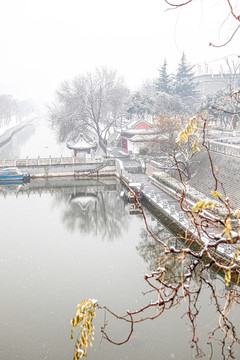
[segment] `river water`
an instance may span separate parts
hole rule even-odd
[[[74,343],[70,338],[70,320],[75,314],[75,308],[84,298],[95,298],[101,306],[106,305],[121,316],[127,309],[134,310],[148,303],[152,298],[152,294],[142,295],[149,289],[144,280],[144,274],[158,264],[159,248],[154,245],[146,232],[145,225],[141,214],[131,215],[126,201],[120,197],[122,186],[118,180],[112,178],[99,181],[89,180],[33,180],[29,185],[14,188],[2,186],[0,194],[1,227],[0,246],[0,295],[0,359],[41,360],[67,360],[73,357]],[[169,359],[186,360],[196,358],[190,347],[191,333],[187,325],[187,318],[180,318],[186,310],[186,304],[169,310],[156,320],[137,325],[129,342],[122,346],[115,346],[102,339],[100,330],[104,322],[104,311],[98,310],[94,323],[96,328],[94,346],[89,350],[88,359],[95,360],[147,360]],[[47,150],[52,157],[65,150],[56,144],[53,134],[49,133],[46,124],[41,123],[35,129],[27,128],[25,134],[18,133],[7,146],[12,155],[22,158],[26,156],[32,157],[36,154],[44,156]],[[198,330],[204,343],[210,324],[218,319],[212,309],[207,290],[203,290],[200,301],[202,309]],[[145,209],[149,226],[159,237],[176,245],[177,240],[160,219],[156,219],[150,211]],[[116,321],[107,315],[109,336],[116,341],[123,341],[128,335],[129,328],[120,321]]]
[[[14,134],[11,141],[0,147],[0,159],[24,159],[27,157],[31,158],[44,157],[48,157],[51,155],[52,157],[67,156],[72,156],[72,151],[68,149],[65,143],[58,143],[56,134],[49,124],[46,119],[39,118],[28,125],[27,124],[25,128]]]
[[[23,191],[19,189],[3,189],[0,202],[1,212],[1,234],[0,241],[1,247],[0,264],[1,268],[0,301],[1,316],[0,333],[0,359],[56,359],[61,360],[72,359],[74,342],[70,339],[70,318],[74,316],[77,304],[85,298],[96,298],[101,305],[105,305],[121,314],[129,308],[134,310],[149,300],[140,293],[148,288],[144,282],[144,275],[148,268],[141,253],[145,251],[144,224],[141,215],[130,215],[128,205],[119,195],[122,189],[120,184],[113,178],[100,183],[79,181],[74,183],[64,182],[34,182]],[[174,321],[176,313],[166,319],[137,326],[132,339],[127,345],[120,347],[114,346],[104,341],[100,344],[100,328],[103,324],[104,312],[99,310],[95,321],[96,335],[94,346],[89,353],[89,359],[157,359],[159,353],[185,360],[188,352],[187,337],[183,340],[183,334],[178,334],[180,343],[184,340],[185,345],[180,356],[178,344],[171,346],[172,336],[180,331],[175,326],[180,320]],[[110,333],[116,341],[127,337],[128,329],[119,322],[109,323]],[[166,236],[170,236],[166,229],[149,215],[148,219],[152,226],[159,228]],[[166,328],[168,321],[175,323],[174,327]],[[171,331],[171,338],[165,335]],[[181,322],[184,330],[184,321]]]

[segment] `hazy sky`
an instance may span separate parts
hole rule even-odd
[[[79,74],[83,74],[100,66],[105,65],[115,69],[124,76],[127,85],[133,89],[142,84],[145,79],[156,77],[158,69],[165,57],[169,65],[169,72],[176,68],[183,51],[192,64],[208,62],[215,72],[219,72],[219,65],[216,60],[231,54],[240,54],[239,43],[239,33],[228,47],[217,49],[208,46],[210,41],[215,43],[224,42],[237,24],[233,19],[231,23],[227,17],[229,10],[224,4],[226,0],[196,0],[188,6],[177,10],[169,10],[164,0],[0,0],[0,47],[1,51],[0,60],[0,93],[11,93],[18,98],[39,98],[46,101],[52,97],[56,88],[64,79],[70,79]]]

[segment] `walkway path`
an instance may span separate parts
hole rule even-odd
[[[180,205],[176,197],[172,196],[161,189],[156,185],[152,182],[152,178],[145,174],[141,173],[136,174],[124,173],[122,177],[128,183],[137,182],[142,184],[142,189],[143,193],[147,200],[151,203],[158,209],[162,212],[166,214],[171,220],[178,221],[183,219],[183,213],[180,207]]]
[[[142,184],[143,189],[143,193],[145,197],[155,209],[159,210],[163,214],[168,217],[169,221],[177,227],[183,230],[188,232],[189,236],[194,236],[197,241],[197,237],[198,238],[196,230],[194,226],[192,226],[186,214],[181,210],[179,202],[177,199],[175,191],[168,189],[167,192],[159,188],[156,184],[157,182],[152,177],[142,173],[138,174],[131,174],[127,172],[123,172],[122,179],[128,183],[128,184],[132,182],[138,182]],[[216,250],[216,254],[223,259],[228,259],[228,261],[232,258],[234,258],[234,255],[237,251],[237,244],[229,244],[227,245],[219,245]],[[201,240],[206,244],[210,243],[210,239],[202,233]],[[212,232],[215,232],[215,229],[212,229]],[[206,212],[210,217],[210,213]],[[207,231],[211,231],[210,227]]]

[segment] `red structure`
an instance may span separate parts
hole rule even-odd
[[[142,120],[138,120],[140,121],[135,121],[131,123],[130,123],[128,127],[122,130],[121,136],[122,150],[124,153],[129,154],[129,152],[134,152],[134,145],[132,141],[135,136],[140,135],[148,135],[151,133],[151,129],[152,125],[146,121]]]

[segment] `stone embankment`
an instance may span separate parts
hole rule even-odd
[[[71,157],[66,157],[52,158],[51,156],[48,158],[41,158],[31,159],[5,160],[0,160],[0,168],[13,167],[17,167],[23,172],[29,172],[32,179],[37,178],[43,178],[67,176],[81,177],[88,176],[106,176],[115,175],[116,170],[115,161],[114,159],[105,159],[99,158],[87,159],[83,159]]]
[[[139,182],[142,184],[144,197],[151,206],[158,211],[161,216],[165,216],[170,224],[170,228],[189,238],[194,238],[200,245],[206,245],[210,243],[210,239],[202,233],[200,240],[195,227],[191,225],[191,223],[185,213],[181,210],[179,202],[177,199],[177,192],[164,184],[159,182],[150,175],[140,174],[136,177],[129,173],[123,170],[122,173],[122,178],[125,184],[128,184],[132,182]],[[234,254],[238,252],[237,248],[238,244],[228,244],[226,245],[222,244],[217,247],[214,255],[224,263],[229,263],[235,256]],[[187,198],[187,202],[190,208],[194,205],[193,201]],[[206,215],[210,217],[215,216],[207,211],[205,211]],[[146,168],[149,172],[153,172],[152,166]],[[213,234],[215,231],[213,228],[212,230]]]
[[[210,145],[210,152],[213,165],[213,169],[219,180],[218,187],[218,191],[223,194],[222,184],[227,196],[230,200],[231,206],[235,209],[240,207],[240,183],[239,179],[240,173],[240,156],[236,156],[238,153],[238,147],[229,146],[218,144],[217,147]],[[191,171],[192,177],[187,183],[187,184],[206,196],[211,197],[210,192],[215,189],[215,184],[216,184],[214,176],[212,175],[211,164],[206,150],[203,149],[194,156],[194,161],[191,165]],[[151,175],[155,172],[161,171],[161,167],[156,162],[152,161],[147,164],[146,174]],[[170,170],[168,173],[175,178],[179,179],[178,172]]]
[[[10,128],[3,133],[0,137],[0,146],[4,145],[5,144],[10,141],[13,135],[32,123],[33,121],[37,119],[37,117],[32,117],[27,120],[22,122]]]

